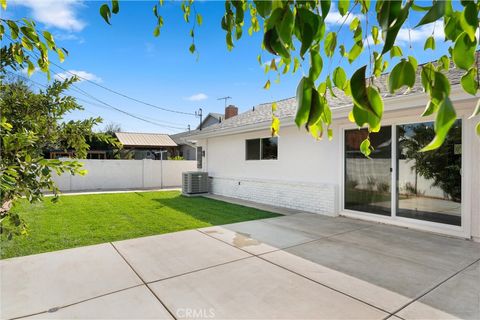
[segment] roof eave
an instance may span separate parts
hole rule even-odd
[[[415,93],[395,96],[384,99],[384,103],[389,105],[387,112],[412,109],[425,106],[429,99],[429,96],[423,92],[417,92]],[[216,130],[205,132],[201,132],[184,138],[188,140],[195,140],[213,137],[222,136],[261,130],[270,128],[271,120],[269,120],[231,128]],[[479,98],[465,93],[460,85],[454,85],[451,90],[450,99],[453,101],[459,101]],[[332,119],[338,119],[347,117],[352,107],[352,104],[350,104],[332,108]],[[280,118],[282,126],[291,126],[295,125],[293,116],[289,116]]]

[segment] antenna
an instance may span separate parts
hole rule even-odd
[[[232,97],[228,96],[224,96],[226,97],[217,98],[217,100],[224,100],[225,108],[227,107],[227,101],[228,99],[232,99]]]
[[[202,108],[199,108],[198,111],[195,112],[195,116],[200,118],[200,123],[199,128],[200,132],[202,130],[202,126],[203,112]]]

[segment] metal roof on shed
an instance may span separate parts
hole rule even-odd
[[[177,145],[168,134],[146,133],[115,132],[115,135],[122,145],[127,146],[157,147],[164,147],[177,146]]]

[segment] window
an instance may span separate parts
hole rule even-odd
[[[252,139],[246,140],[246,160],[272,160],[277,159],[278,155],[278,137],[270,137],[272,138]]]
[[[252,139],[250,140],[246,140],[246,160],[260,160],[260,139]]]
[[[273,137],[269,138],[265,138],[261,139],[261,142],[262,160],[270,160],[277,159],[278,145],[278,138],[276,137]]]

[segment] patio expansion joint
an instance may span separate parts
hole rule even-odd
[[[179,274],[159,279],[147,282],[144,283],[148,285],[163,281],[190,274],[206,270],[225,265],[229,264],[248,259],[254,258],[255,256],[250,254],[250,256],[245,257],[236,259],[218,264],[213,265],[206,267],[197,269]]]
[[[277,264],[271,261],[267,260],[261,256],[265,254],[280,251],[282,251],[287,248],[280,249],[267,252],[261,254],[255,255],[240,248],[238,248],[220,239],[218,239],[208,234],[204,233],[197,229],[197,230],[203,234],[228,245],[232,247],[243,251],[252,255],[252,256],[246,258],[255,258],[255,257],[282,269],[315,283],[322,286],[353,299],[369,306],[387,314],[382,320],[386,320],[394,314],[390,312],[358,298],[334,288],[324,284],[299,273]],[[319,241],[326,238],[333,237],[334,235],[330,235],[314,240],[293,246],[288,247],[288,248],[306,244],[312,242]],[[339,233],[335,235],[342,234],[362,229],[367,229],[373,226],[368,226],[366,227]],[[247,259],[245,258],[239,259],[240,260]]]
[[[139,284],[137,285],[136,285],[121,289],[110,292],[92,297],[87,299],[85,299],[71,303],[65,305],[53,307],[48,309],[48,310],[38,312],[7,319],[10,320],[22,319],[42,314],[51,313],[53,313],[61,309],[65,308],[86,302],[117,293],[139,287],[143,286],[145,284]]]
[[[479,262],[480,262],[480,258],[477,259],[459,270],[458,270],[449,276],[421,294],[404,305],[394,312],[392,315],[394,315],[401,318],[401,317],[396,314],[407,307],[425,296],[445,283],[456,276],[464,271],[473,265]]]
[[[171,316],[173,319],[177,320],[177,318],[174,314],[166,305],[148,285],[133,267],[115,246],[112,242],[109,242],[110,244],[119,255],[143,283],[142,285],[146,285],[145,286],[162,305],[165,309]]]

